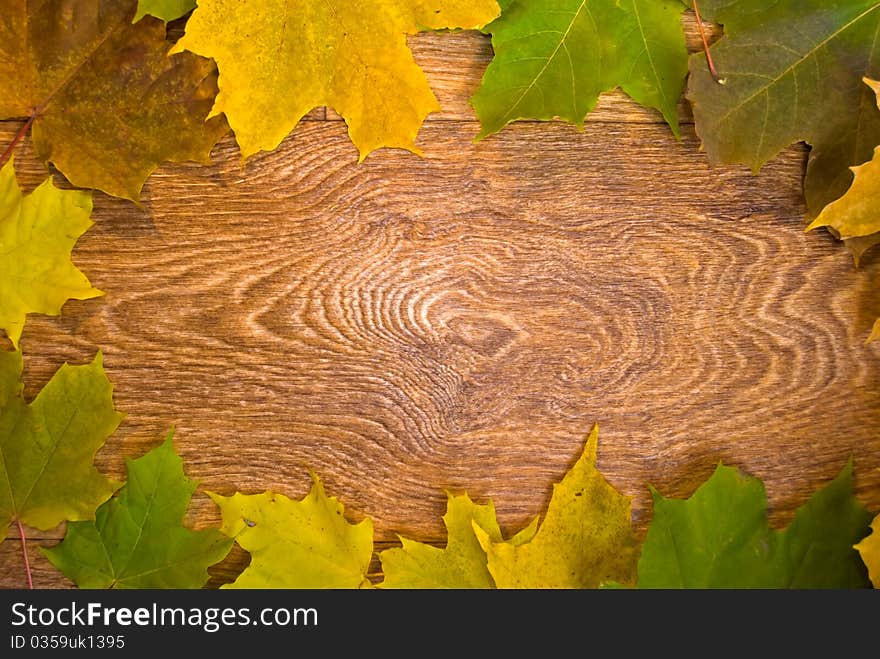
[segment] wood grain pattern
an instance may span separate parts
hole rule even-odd
[[[441,544],[445,488],[494,498],[503,527],[512,532],[545,507],[551,486],[577,457],[592,423],[600,423],[599,467],[633,502],[635,523],[642,534],[650,518],[649,482],[666,495],[687,496],[723,460],[765,480],[777,526],[854,455],[859,499],[873,511],[880,509],[880,346],[862,343],[879,311],[877,262],[855,270],[841,245],[822,232],[803,233],[801,186],[806,150],[790,148],[756,176],[740,167],[709,167],[690,125],[678,143],[664,125],[621,95],[610,95],[582,133],[565,124],[522,122],[479,144],[472,143],[478,127],[462,107],[424,127],[419,139],[425,158],[394,150],[377,152],[361,165],[340,121],[306,121],[274,152],[257,155],[242,166],[231,136],[217,146],[213,165],[166,165],[147,183],[142,207],[96,193],[93,228],[80,241],[73,258],[107,297],[66,304],[62,318],[30,317],[24,335],[26,394],[32,397],[64,360],[83,364],[102,348],[118,406],[128,417],[98,456],[99,467],[116,477],[124,475],[124,461],[156,445],[172,423],[188,473],[217,492],[277,490],[298,498],[309,489],[308,468],[314,469],[355,519],[372,516],[381,548],[394,543],[396,533]],[[473,49],[487,50],[485,36],[420,35],[418,54],[435,88],[464,101],[483,73]],[[0,587],[23,587],[19,541],[12,536],[0,546]],[[19,177],[28,188],[38,184],[44,172],[27,143],[15,153]],[[70,587],[32,545],[38,586]],[[188,521],[198,527],[216,523],[216,510],[204,494],[197,495]],[[248,560],[241,551],[214,571],[213,586],[231,578]],[[32,533],[33,545],[56,543],[63,529]],[[20,124],[0,121],[0,144],[6,144]]]

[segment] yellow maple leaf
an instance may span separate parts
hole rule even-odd
[[[373,524],[368,517],[355,525],[344,518],[344,506],[334,497],[328,497],[319,478],[313,474],[313,487],[308,495],[299,502],[269,491],[255,495],[236,493],[229,498],[208,492],[221,509],[223,521],[221,531],[251,554],[251,563],[234,582],[225,586],[232,588],[367,588],[371,586],[367,576],[373,550]]]
[[[826,206],[817,218],[807,227],[807,231],[822,227],[831,227],[841,239],[847,239],[865,237],[880,232],[880,147],[876,147],[872,160],[862,165],[850,168],[854,175],[854,181],[848,190],[842,197]]]
[[[3,255],[0,265],[0,330],[5,330],[14,346],[18,347],[27,314],[36,313],[58,315],[68,299],[89,299],[102,295],[71,262],[71,252],[78,239],[91,225],[92,198],[89,192],[60,190],[48,178],[28,196],[23,195],[15,176],[12,160],[0,169],[0,251]]]
[[[379,554],[385,579],[379,586],[386,588],[493,588],[494,584],[487,568],[487,558],[475,534],[474,524],[493,541],[501,542],[502,538],[493,503],[475,504],[467,494],[455,495],[448,492],[447,511],[443,518],[448,534],[448,540],[445,549],[401,537],[401,547],[388,549]],[[536,521],[509,541],[516,545],[531,540],[536,530]]]
[[[850,168],[854,177],[851,185],[844,195],[826,206],[815,220],[807,227],[806,231],[826,226],[837,237],[845,241],[853,255],[857,265],[862,255],[868,250],[880,242],[880,146],[875,148],[873,158],[864,164]],[[880,82],[864,77],[863,81],[878,95],[878,107],[880,107]],[[880,339],[880,318],[875,323],[866,343]]]
[[[498,588],[595,588],[608,581],[626,585],[635,583],[639,549],[631,524],[631,500],[614,489],[596,468],[598,429],[597,425],[591,432],[582,455],[560,483],[554,484],[552,497],[545,516],[532,540],[523,544],[511,541],[496,542],[475,523],[474,530],[488,557],[489,570]]]
[[[872,533],[861,541],[855,547],[859,552],[863,561],[868,569],[869,576],[875,588],[880,588],[880,514],[873,521],[871,525]]]
[[[186,33],[171,52],[187,50],[216,60],[219,71],[219,91],[211,116],[223,113],[234,131],[243,157],[276,148],[306,113],[317,106],[330,106],[345,118],[351,138],[360,151],[360,160],[380,147],[398,147],[419,153],[414,140],[425,116],[441,108],[408,47],[405,37],[422,29],[480,28],[501,13],[496,0],[368,0],[360,2],[341,0],[253,0],[243,9],[239,0],[201,0],[187,23]]]

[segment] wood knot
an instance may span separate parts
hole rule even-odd
[[[480,355],[487,358],[496,357],[510,348],[522,334],[522,330],[514,320],[505,315],[498,312],[483,313],[471,312],[467,313],[458,313],[452,318],[446,321],[446,327],[457,337],[458,341]]]

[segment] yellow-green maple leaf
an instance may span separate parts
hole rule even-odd
[[[137,10],[132,22],[136,22],[147,15],[152,15],[164,21],[171,21],[181,17],[195,8],[196,4],[196,0],[139,0]]]
[[[23,196],[15,177],[13,164],[11,160],[0,171],[0,306],[0,329],[4,330],[17,348],[28,312],[58,315],[67,299],[87,299],[102,295],[70,261],[71,251],[78,238],[93,224],[90,218],[92,207],[91,195],[87,192],[58,190],[48,178],[31,195]]]
[[[475,525],[474,529],[483,548],[487,552],[489,569],[498,588],[596,588],[604,582],[634,584],[639,550],[631,523],[631,499],[618,493],[596,469],[598,426],[594,426],[582,455],[560,483],[553,484],[553,493],[545,516],[532,541],[517,545],[512,542],[494,542],[486,531]]]
[[[385,580],[379,585],[384,588],[494,588],[494,583],[487,567],[487,557],[478,540],[474,528],[474,523],[494,542],[502,542],[502,534],[497,521],[494,506],[491,501],[484,505],[474,503],[467,494],[458,495],[448,494],[447,511],[443,518],[448,537],[447,544],[443,549],[401,537],[402,547],[389,549],[379,553]],[[510,541],[515,544],[527,542],[535,535],[537,518],[534,523],[519,533]]]
[[[110,497],[118,485],[98,472],[93,463],[94,455],[120,423],[123,415],[113,410],[112,387],[104,372],[100,352],[91,364],[80,366],[63,365],[31,403],[27,404],[22,397],[22,353],[0,351],[0,543],[5,538],[8,526],[14,518],[32,527],[48,530],[62,522],[91,519],[97,507]]]
[[[359,149],[361,161],[373,150],[383,147],[399,147],[418,153],[414,140],[425,117],[441,108],[407,45],[406,36],[422,29],[462,28],[478,29],[493,19],[501,12],[495,0],[368,0],[356,3],[345,0],[253,0],[244,10],[239,0],[200,0],[186,27],[186,33],[171,52],[187,50],[216,60],[219,70],[219,90],[211,116],[223,113],[234,131],[243,157],[276,148],[307,112],[318,106],[332,106],[347,122],[351,139]]]
[[[872,533],[861,541],[855,547],[859,552],[863,561],[868,569],[869,577],[875,588],[880,588],[880,514],[871,522]]]
[[[367,518],[356,524],[349,523],[344,516],[344,506],[334,497],[327,497],[321,481],[313,474],[313,488],[301,502],[269,491],[254,496],[237,493],[230,497],[208,493],[221,509],[223,520],[221,530],[252,555],[250,564],[233,583],[223,587],[238,588],[357,588],[371,586],[366,574],[372,557],[373,543],[372,522]]]

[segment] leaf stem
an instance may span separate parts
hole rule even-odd
[[[24,561],[25,568],[27,576],[28,586],[29,589],[34,589],[31,567],[30,566],[29,558],[27,549],[26,536],[20,519],[16,518],[16,522],[20,537]]]
[[[0,156],[0,168],[8,161],[19,142],[23,139],[36,117],[36,113],[33,113],[21,127],[14,137],[13,139]]]
[[[716,83],[724,85],[726,81],[720,77],[711,55],[708,40],[698,6],[697,0],[692,0],[692,4],[696,19],[698,30],[703,44],[703,48],[709,70]]]

